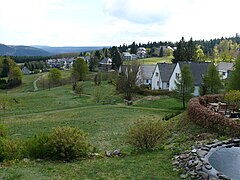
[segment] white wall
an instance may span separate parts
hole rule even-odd
[[[169,91],[171,91],[175,89],[176,87],[175,82],[176,78],[176,74],[177,72],[180,76],[181,72],[181,70],[178,62],[177,65],[176,65],[171,77],[170,76],[169,85]]]
[[[228,72],[223,70],[218,70],[220,75],[221,80],[222,79],[226,79],[228,76]],[[222,74],[226,73],[225,74],[225,75]]]
[[[193,96],[199,96],[200,94],[199,89],[200,91],[200,87],[198,86],[194,86],[194,89]]]
[[[160,85],[160,74],[159,69],[157,63],[156,65],[153,73],[152,79],[152,83],[151,87],[152,85],[152,90],[158,90],[159,89],[159,85],[157,83],[158,81]],[[158,76],[156,76],[156,73],[158,73]]]

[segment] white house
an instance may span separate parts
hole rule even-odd
[[[152,81],[152,77],[154,69],[155,69],[155,65],[141,65],[139,69],[138,76],[137,78],[140,79],[136,81],[139,82],[139,85],[151,85]]]
[[[143,47],[139,47],[137,50],[137,57],[140,58],[145,58],[147,53],[146,54],[146,49]]]
[[[234,64],[231,62],[220,62],[217,66],[217,68],[219,72],[221,79],[225,79],[229,77],[229,74],[233,69]]]
[[[174,71],[176,64],[168,63],[157,63],[153,72],[152,79],[152,90],[156,90],[160,89],[167,90],[171,90],[170,87],[174,86],[171,84],[173,80],[172,78],[172,74]]]
[[[178,62],[177,64],[163,63],[158,63],[155,67],[152,78],[152,90],[162,89],[171,91],[175,89],[176,87],[175,81],[177,81],[180,77],[181,73],[181,69],[182,69],[184,65],[189,65],[193,77],[194,91],[193,95],[195,96],[199,96],[200,92],[199,91],[202,84],[202,79],[207,70],[210,63],[186,62]]]

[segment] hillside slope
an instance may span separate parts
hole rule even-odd
[[[27,46],[15,46],[0,44],[0,55],[2,56],[6,55],[7,56],[48,56],[52,54],[46,51],[35,47]]]

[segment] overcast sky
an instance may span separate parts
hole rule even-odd
[[[187,40],[192,36],[194,40],[227,37],[232,36],[240,32],[239,14],[240,0],[0,0],[0,43],[11,45],[40,45],[63,46],[110,46],[124,44],[122,43],[130,44],[134,41],[138,43],[146,43],[149,41],[179,41],[183,35]]]

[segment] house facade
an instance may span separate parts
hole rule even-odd
[[[148,85],[146,86],[150,85],[151,87],[152,82],[152,78],[153,72],[155,68],[155,65],[141,65],[139,68],[138,76],[137,77],[139,80],[136,81],[139,82],[139,85]]]
[[[194,87],[194,91],[193,95],[195,96],[199,96],[200,95],[199,91],[203,81],[202,79],[204,75],[207,71],[210,63],[186,62],[178,62],[177,64],[165,63],[158,63],[155,67],[152,77],[152,90],[156,90],[160,89],[172,91],[176,88],[175,80],[176,81],[180,78],[181,74],[181,70],[185,64],[190,66],[190,70],[192,74]]]
[[[175,80],[172,77],[172,73],[173,73],[176,66],[176,64],[168,63],[157,63],[153,72],[152,79],[152,90],[156,90],[160,89],[167,90],[171,90],[172,85],[173,86],[172,82]]]

